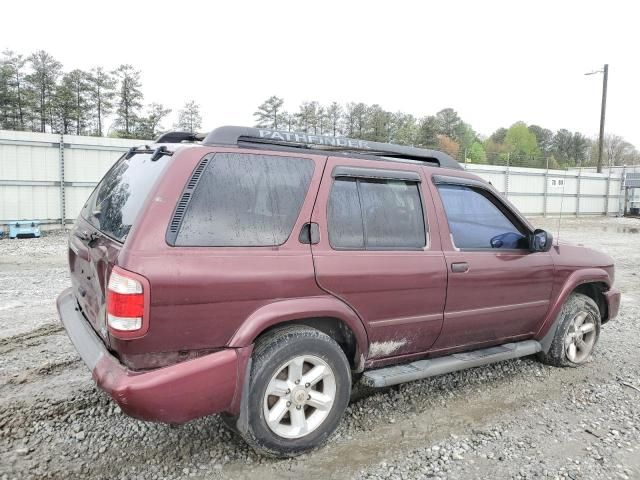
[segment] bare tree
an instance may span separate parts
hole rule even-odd
[[[604,140],[605,163],[611,166],[616,165],[623,165],[625,160],[635,149],[632,144],[626,141],[620,136],[612,134],[606,134]]]

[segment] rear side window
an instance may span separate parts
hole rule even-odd
[[[404,181],[351,178],[337,178],[333,183],[327,210],[329,241],[333,248],[344,249],[386,250],[419,249],[426,245],[426,237],[423,210],[417,183]]]
[[[190,200],[175,242],[175,246],[276,246],[285,243],[292,231],[309,187],[314,168],[314,162],[308,159],[250,154],[218,153],[207,165]]]
[[[129,158],[122,157],[100,182],[82,209],[81,215],[96,228],[105,234],[121,242],[125,240],[141,209],[152,187],[170,160],[171,156],[163,156],[155,161],[151,161],[151,154],[138,153]]]
[[[528,247],[527,239],[507,217],[496,204],[487,197],[490,193],[483,194],[482,191],[465,186],[451,185],[439,185],[438,189],[443,202],[450,230],[455,246],[459,248],[488,248],[517,249]]]

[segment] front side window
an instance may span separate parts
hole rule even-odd
[[[514,225],[494,202],[487,196],[491,194],[467,186],[451,185],[439,185],[438,190],[442,199],[447,217],[450,230],[456,248],[469,249],[485,248],[520,249],[528,248],[527,237]]]
[[[419,249],[425,246],[426,242],[424,216],[417,182],[352,178],[337,178],[332,186],[327,210],[329,241],[333,248],[344,249],[389,250]]]
[[[292,231],[307,193],[314,169],[314,162],[308,159],[250,154],[218,153],[206,167],[191,198],[175,242],[175,246],[276,246],[285,243]]]

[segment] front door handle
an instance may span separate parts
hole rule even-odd
[[[468,271],[469,270],[469,266],[467,262],[457,262],[451,264],[451,271],[454,273],[464,273]]]

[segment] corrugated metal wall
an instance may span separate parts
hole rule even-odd
[[[8,131],[0,131],[0,224],[22,219],[39,220],[44,223],[61,223],[61,205],[65,206],[64,210],[65,218],[73,221],[96,184],[112,164],[131,146],[140,145],[143,141],[120,139]],[[65,182],[61,189],[61,180]]]
[[[609,171],[605,174],[601,174],[576,170],[554,170],[486,165],[466,164],[465,169],[480,176],[489,181],[525,215],[536,216],[567,214],[572,215],[617,215],[621,208],[621,172]]]
[[[132,146],[139,145],[144,141],[107,138],[6,131],[0,130],[0,225],[22,219],[37,220],[50,224],[61,223],[62,217],[69,221],[75,219],[94,186],[122,153]],[[616,215],[621,209],[621,170],[609,171],[605,174],[574,170],[552,170],[485,165],[466,164],[465,168],[489,181],[526,215],[556,215],[560,213],[579,215]]]

